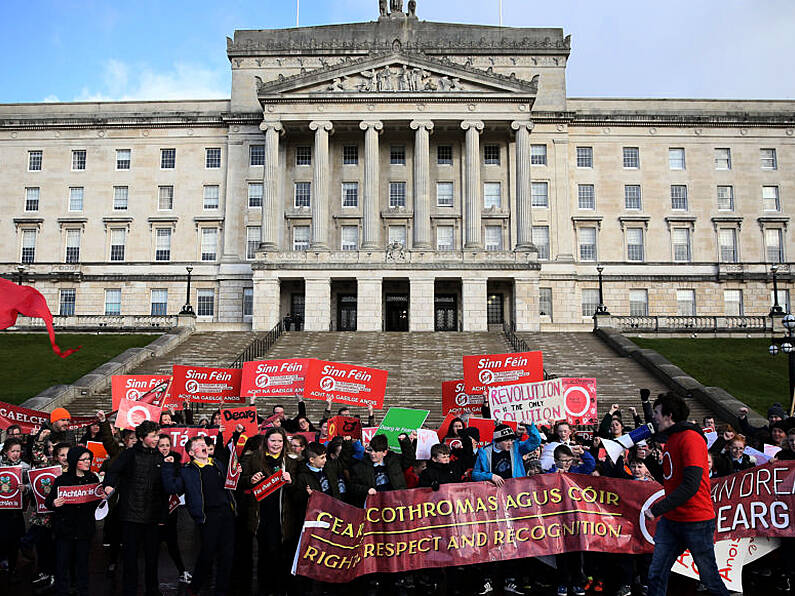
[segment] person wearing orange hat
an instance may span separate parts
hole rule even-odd
[[[55,444],[60,443],[68,443],[73,446],[77,444],[77,437],[75,431],[69,429],[69,424],[71,419],[71,415],[68,410],[62,407],[59,407],[52,410],[50,417],[50,422],[51,434],[50,438]]]

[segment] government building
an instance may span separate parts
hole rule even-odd
[[[793,246],[790,216],[795,188],[795,101],[572,98],[566,94],[566,69],[572,38],[559,28],[517,28],[429,22],[418,19],[416,2],[380,1],[377,20],[342,25],[238,31],[226,43],[233,81],[229,100],[20,104],[0,104],[0,274],[35,285],[46,297],[58,321],[120,317],[172,317],[185,305],[188,275],[197,324],[208,329],[269,330],[289,314],[307,330],[484,331],[507,322],[524,331],[588,330],[599,301],[597,265],[603,266],[604,302],[613,315],[718,316],[767,315],[772,303],[771,265],[778,264],[779,302],[789,311]]]

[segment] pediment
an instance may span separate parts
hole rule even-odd
[[[494,72],[461,65],[445,59],[437,60],[426,56],[394,52],[353,60],[346,60],[334,66],[328,66],[289,77],[280,76],[279,80],[264,82],[257,76],[258,95],[262,98],[287,95],[295,99],[323,94],[346,96],[366,94],[381,96],[408,95],[418,94],[443,96],[465,94],[501,94],[535,96],[538,89],[538,74],[529,81],[520,79],[515,76],[505,76]]]

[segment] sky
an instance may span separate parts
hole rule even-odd
[[[296,25],[296,0],[190,0],[137,0],[127,2],[93,0],[0,0],[3,18],[0,33],[0,103],[109,100],[229,98],[231,76],[226,51],[226,36],[233,36],[235,30],[291,27]],[[612,0],[502,0],[503,26],[561,27],[572,36],[572,51],[567,70],[568,97],[670,97],[764,99],[795,99],[792,59],[795,54],[795,0],[668,0],[664,2]],[[417,0],[417,15],[423,20],[495,25],[499,24],[499,0]],[[378,13],[378,0],[300,0],[300,26],[375,20]]]

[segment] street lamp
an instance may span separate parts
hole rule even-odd
[[[771,337],[771,344],[768,349],[771,356],[775,356],[780,352],[787,354],[788,360],[789,394],[791,402],[795,393],[795,336],[792,335],[795,330],[795,316],[791,313],[787,313],[781,321],[786,331],[786,336],[779,338]],[[775,320],[771,309],[771,319],[774,324]],[[771,324],[771,329],[775,331]]]
[[[774,317],[778,316],[778,317],[782,316],[784,312],[778,301],[777,278],[777,274],[778,266],[776,265],[771,266],[771,271],[773,282],[773,295],[774,303],[771,308],[769,316]]]
[[[191,275],[193,268],[192,266],[186,266],[187,276],[187,287],[186,302],[179,314],[182,315],[195,315],[194,310],[190,303]]]
[[[27,268],[24,264],[20,264],[16,266],[17,276],[17,283],[18,285],[22,285],[24,280],[24,275],[27,269]]]
[[[598,274],[599,303],[596,309],[596,314],[605,315],[610,315],[604,303],[603,294],[603,279],[602,274],[605,267],[600,264],[596,267]]]

